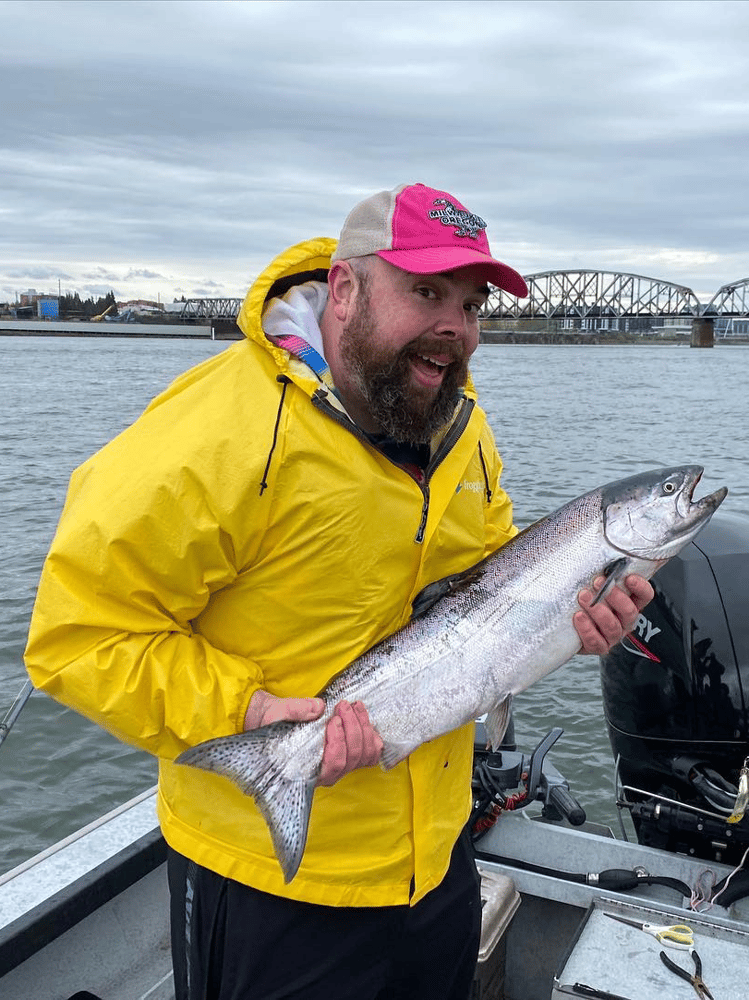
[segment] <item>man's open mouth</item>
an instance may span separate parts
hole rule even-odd
[[[436,388],[440,387],[446,377],[453,359],[447,355],[441,354],[434,354],[411,353],[408,359],[416,380],[426,386]]]
[[[446,359],[443,357],[436,357],[429,355],[419,354],[415,356],[422,362],[436,371],[440,371],[447,367],[448,364],[451,363],[451,359]]]

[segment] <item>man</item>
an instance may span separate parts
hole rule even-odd
[[[263,819],[253,802],[223,778],[172,763],[186,746],[282,719],[311,720],[324,710],[315,694],[358,655],[408,622],[413,600],[427,584],[472,565],[514,535],[510,501],[499,485],[501,462],[470,382],[466,365],[479,340],[478,314],[492,283],[516,295],[528,294],[521,275],[492,257],[482,220],[451,195],[420,185],[408,185],[367,199],[350,212],[338,242],[316,238],[280,254],[250,289],[238,321],[247,339],[177,379],[132,426],[76,471],[41,582],[27,649],[27,668],[38,686],[159,759],[159,817],[170,852],[175,979],[179,1000],[253,1000],[273,997],[466,998],[476,958],[480,918],[476,871],[461,831],[469,814],[472,725],[425,744],[387,773],[376,766],[382,746],[363,705],[338,704],[330,721],[304,858],[297,876],[286,886]],[[653,593],[647,581],[634,576],[596,607],[585,591],[575,621],[584,651],[601,654],[624,635]]]

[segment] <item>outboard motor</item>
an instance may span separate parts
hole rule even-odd
[[[644,609],[633,632],[601,660],[603,704],[622,794],[619,805],[630,809],[640,843],[706,859],[738,865],[749,841],[749,516],[718,511],[706,528],[652,578],[656,598]]]

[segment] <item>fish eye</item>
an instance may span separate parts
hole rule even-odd
[[[664,493],[668,494],[672,494],[676,489],[675,483],[668,481],[664,484],[663,489]]]

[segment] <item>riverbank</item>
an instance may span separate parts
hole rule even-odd
[[[511,344],[574,345],[666,343],[689,343],[689,337],[673,338],[647,337],[616,332],[563,331],[553,330],[489,330],[481,329],[480,342],[487,344]]]
[[[61,337],[86,337],[101,339],[128,337],[137,338],[148,337],[219,340],[239,340],[243,336],[235,324],[217,321],[212,324],[151,323],[118,323],[102,321],[59,321],[38,319],[34,320],[0,320],[0,336]]]
[[[211,324],[147,323],[124,323],[80,321],[28,320],[0,320],[0,336],[59,337],[86,337],[103,340],[126,337],[138,338],[149,337],[197,340],[202,339],[221,341],[241,340],[244,336],[234,321],[214,320]],[[593,345],[690,345],[690,337],[685,334],[664,335],[644,332],[562,330],[551,328],[521,329],[498,329],[482,324],[480,339],[481,344]],[[715,339],[715,344],[749,344],[749,336]]]
[[[690,335],[685,333],[667,333],[643,331],[635,332],[613,331],[563,330],[552,327],[544,328],[541,324],[534,329],[511,328],[504,326],[500,329],[481,324],[480,342],[486,344],[587,345],[673,345],[706,347],[730,344],[749,344],[749,337],[716,337],[712,343],[693,344]]]

